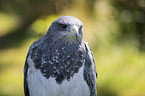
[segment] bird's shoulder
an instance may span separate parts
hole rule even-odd
[[[28,61],[29,56],[30,57],[32,57],[35,56],[31,54],[34,54],[34,50],[36,53],[36,48],[37,50],[37,51],[41,48],[38,46],[42,46],[40,45],[44,42],[41,42],[44,40],[41,40],[45,38],[41,38],[39,39],[32,43],[30,47],[29,48],[26,58],[24,66],[24,71],[23,69],[24,73],[24,88],[25,96],[29,96],[28,81],[27,83],[28,70],[30,66],[28,65],[30,65]],[[40,53],[40,54],[41,54],[42,53]],[[38,53],[39,53],[39,52],[38,52]]]
[[[96,96],[97,95],[96,86],[96,80],[97,74],[95,62],[95,59],[92,52],[89,47],[87,42],[84,42],[86,51],[85,61],[84,66],[84,78],[90,88],[90,94],[91,92],[90,96]]]

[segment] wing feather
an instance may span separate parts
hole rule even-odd
[[[30,96],[29,93],[28,85],[27,81],[27,77],[28,65],[27,61],[28,55],[27,55],[24,67],[24,90],[25,96]],[[29,52],[28,53],[29,55]]]
[[[92,52],[91,51],[89,47],[86,43],[84,43],[85,45],[86,51],[85,62],[84,66],[85,64],[84,73],[84,79],[85,79],[87,83],[90,88],[90,96],[97,96],[96,83],[97,71],[96,70],[95,63],[95,59]]]

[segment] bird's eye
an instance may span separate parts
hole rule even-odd
[[[60,27],[64,29],[67,28],[67,25],[63,24],[60,24]]]

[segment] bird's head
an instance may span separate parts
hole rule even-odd
[[[81,42],[81,41],[83,38],[83,24],[78,18],[71,16],[63,16],[61,17],[60,17],[54,21],[52,23],[48,30],[47,35],[50,35],[53,39],[55,41],[60,41],[72,44],[72,43],[77,42]]]

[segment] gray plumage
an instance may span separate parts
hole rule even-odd
[[[25,64],[24,69],[24,86],[25,96],[57,96],[97,96],[96,85],[96,76],[97,76],[94,57],[88,46],[83,40],[83,23],[78,19],[74,17],[70,16],[64,16],[57,19],[53,22],[52,23],[46,34],[41,38],[33,43],[30,47],[27,55]]]

